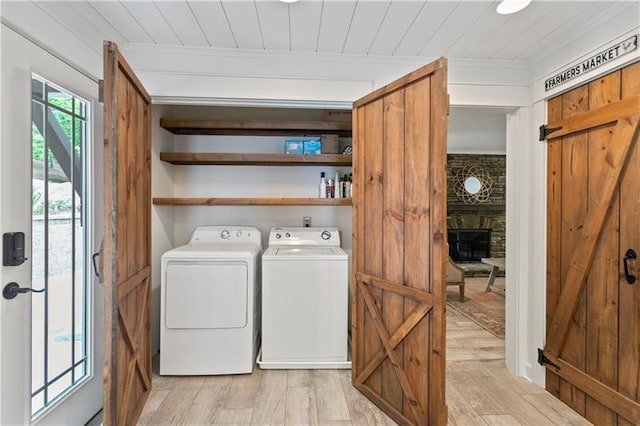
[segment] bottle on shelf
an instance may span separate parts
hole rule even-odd
[[[325,172],[321,172],[320,178],[319,191],[319,198],[327,198],[327,186],[325,178]]]
[[[342,194],[343,198],[348,198],[350,197],[349,188],[349,183],[347,174],[345,173],[343,177],[342,184]]]
[[[335,198],[335,184],[333,180],[334,179],[329,179],[327,184],[327,188],[326,193],[327,198]]]
[[[335,192],[334,198],[342,198],[342,194],[341,185],[342,183],[340,177],[340,172],[336,171],[334,183],[335,187],[334,188],[334,194]]]

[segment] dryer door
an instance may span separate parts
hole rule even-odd
[[[167,329],[244,328],[247,324],[248,266],[243,262],[227,262],[223,263],[207,262],[169,262],[166,271],[165,317]]]

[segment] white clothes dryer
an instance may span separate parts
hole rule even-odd
[[[188,244],[168,251],[162,256],[161,269],[160,375],[207,375],[251,373],[259,345],[260,315],[259,305],[260,295],[260,275],[261,233],[257,228],[233,226],[203,226],[196,228]]]
[[[337,228],[273,228],[270,233],[269,244],[262,257],[262,348],[258,363],[262,369],[330,369],[351,368],[348,353],[348,255],[340,246],[340,236]]]

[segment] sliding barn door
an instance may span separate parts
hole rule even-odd
[[[104,42],[104,171],[105,175],[103,273],[105,305],[104,425],[132,425],[136,423],[151,388],[150,267],[150,136],[151,105],[149,96],[113,43]]]
[[[353,203],[354,221],[354,273],[352,289],[353,314],[352,323],[353,364],[352,378],[354,386],[401,424],[444,425],[447,420],[445,400],[445,329],[446,195],[446,128],[448,109],[446,59],[440,59],[355,102],[353,109],[353,133],[355,186]]]
[[[596,425],[639,425],[640,418],[640,260],[636,258],[640,251],[640,148],[638,140],[638,124],[640,117],[640,63],[636,63],[550,100],[548,104],[548,129],[559,128],[548,136],[548,208],[547,333],[545,350],[547,372],[546,389]]]

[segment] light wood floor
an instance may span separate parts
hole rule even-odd
[[[140,419],[140,424],[157,425],[167,424],[302,425],[391,425],[396,424],[350,385],[350,370],[256,370],[250,375],[198,377],[165,377],[154,374],[152,391]],[[509,373],[504,366],[504,340],[495,337],[453,310],[449,310],[447,317],[447,385],[446,394],[449,413],[449,425],[586,425],[591,424],[542,389]]]

